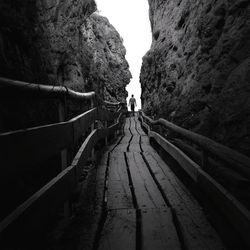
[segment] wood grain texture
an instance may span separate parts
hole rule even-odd
[[[142,157],[139,153],[126,153],[128,161],[129,169],[130,171],[136,197],[136,198],[139,208],[162,208],[166,207],[166,205],[163,198],[152,177],[149,172],[145,163]]]
[[[141,147],[143,152],[151,151],[156,152],[152,146],[150,144],[150,140],[148,136],[146,134],[145,136],[141,136]]]
[[[140,138],[141,136],[137,133],[138,134],[134,134],[131,141],[130,140],[129,148],[129,152],[141,152],[140,142]]]
[[[99,245],[98,250],[136,250],[136,214],[135,210],[129,209],[122,209],[120,210],[113,210],[109,211],[104,227]]]
[[[180,250],[181,246],[173,220],[173,218],[171,210],[166,208],[167,209],[142,209],[141,213],[142,235],[142,249],[145,250],[153,250],[151,249],[160,250],[171,249]]]
[[[204,212],[196,200],[189,191],[176,176],[160,157],[157,153],[150,152],[146,152],[144,155],[149,164],[150,168],[165,194],[168,200],[175,212],[179,222],[180,227],[183,237],[185,246],[189,249],[210,249],[208,250],[217,249],[223,249],[223,245],[217,234],[210,224],[207,220]]]
[[[136,117],[130,117],[130,130],[133,136],[134,135],[138,135],[137,129],[136,126]]]
[[[151,131],[149,135],[155,139],[158,144],[176,160],[191,178],[196,182],[197,180],[198,172],[197,172],[200,167],[199,165],[198,165],[185,154],[177,147],[168,141],[163,137],[157,133]]]
[[[109,169],[108,183],[107,198],[107,205],[108,209],[121,209],[126,208],[128,209],[133,207],[132,195],[130,190],[129,183],[128,174],[127,174],[125,158],[124,159],[124,154],[120,153],[121,154],[116,154],[112,153],[110,158]]]

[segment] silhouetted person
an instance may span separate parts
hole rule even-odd
[[[129,105],[131,109],[133,115],[134,117],[134,109],[136,105],[137,107],[136,100],[134,97],[134,96],[133,94],[129,100]]]

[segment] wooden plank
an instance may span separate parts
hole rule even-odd
[[[128,182],[126,165],[125,158],[123,153],[110,153],[109,171],[109,180],[120,181]]]
[[[107,162],[108,164],[108,152],[104,153],[100,162],[98,166],[97,165],[96,180],[96,189],[95,210],[96,210],[95,217],[98,217],[97,222],[98,223],[100,222],[102,214],[103,208],[103,203],[105,199],[106,191],[106,172],[108,167]]]
[[[113,152],[114,151],[116,147],[119,143],[121,139],[121,136],[116,136],[118,137],[112,138],[112,144],[109,145],[107,149],[108,152]]]
[[[198,169],[200,169],[200,167],[192,160],[178,148],[174,145],[168,141],[163,137],[157,133],[153,132],[150,132],[150,137],[153,137],[159,145],[175,159],[181,166],[192,179],[196,182],[197,182]]]
[[[140,143],[140,135],[138,134],[134,134],[132,139],[129,145],[129,151],[132,152],[141,152]]]
[[[96,226],[96,232],[97,234],[98,227],[100,224],[102,217],[104,216],[103,211],[104,202],[106,202],[107,198],[106,186],[107,186],[106,174],[108,166],[108,161],[109,153],[107,152],[106,151],[103,155],[101,160],[98,166],[97,165],[96,180],[96,186],[95,193],[96,191],[95,204],[95,215],[94,217],[97,225]]]
[[[108,202],[107,205],[108,209],[112,209],[133,208],[133,204],[131,190],[130,192],[129,182],[124,155],[125,154],[119,153],[121,154],[116,154],[112,153],[110,158],[109,169],[108,183],[107,198]]]
[[[162,208],[166,207],[166,205],[163,198],[152,177],[149,172],[145,163],[140,153],[126,153],[128,161],[129,169],[130,171],[133,184],[134,190],[139,208]]]
[[[141,136],[141,147],[144,153],[145,152],[149,151],[152,152],[150,151],[156,152],[152,146],[150,144],[150,140],[148,136],[146,134],[145,136]]]
[[[130,130],[133,136],[134,135],[138,135],[137,129],[136,128],[136,124],[135,117],[130,117]]]
[[[123,152],[127,152],[127,148],[128,144],[121,144],[121,143],[117,145],[112,152],[116,153]]]
[[[122,209],[120,210],[112,210],[108,212],[108,214],[101,237],[98,250],[118,250],[116,249],[123,250],[136,250],[136,214],[135,210],[129,209]]]
[[[131,134],[128,135],[130,136],[125,136],[127,135],[123,136],[123,137],[119,144],[115,147],[113,151],[114,153],[125,152],[127,151],[127,148],[129,144],[129,142],[131,138]]]
[[[135,118],[136,126],[137,130],[139,134],[143,136],[147,134],[143,131],[143,130],[141,126],[141,124],[138,118],[138,117]]]
[[[174,224],[172,215],[171,210],[166,208],[167,209],[142,209],[141,213],[142,233],[142,250],[150,250],[155,249],[159,250],[172,249],[179,250],[177,249],[182,249],[178,237],[175,225]]]
[[[230,221],[233,226],[239,233],[246,244],[250,247],[250,239],[249,235],[250,229],[250,212],[234,197],[218,183],[211,177],[202,170],[199,170],[198,175],[198,185],[209,197],[215,204],[218,208],[226,217]]]
[[[129,129],[130,129],[131,123],[131,122],[129,118],[126,118],[124,128],[124,135],[127,136],[131,136],[131,133]]]
[[[132,198],[131,192],[128,183],[117,181],[111,180],[109,181],[108,181],[107,200],[107,208],[110,209],[130,209],[134,208]]]
[[[157,153],[149,152],[143,153],[143,154],[149,164],[150,168],[165,194],[168,200],[175,212],[177,217],[185,245],[187,249],[223,249],[223,244],[215,231],[206,219],[206,215],[204,214],[202,209],[196,200],[185,186],[181,182],[175,175],[172,171],[165,163],[160,157]]]
[[[125,144],[127,147],[131,138],[131,134],[128,136],[125,135],[120,142],[120,144]]]

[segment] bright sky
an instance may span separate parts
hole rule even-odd
[[[127,90],[129,94],[129,99],[133,93],[137,101],[137,108],[140,109],[141,107],[141,102],[140,97],[141,93],[141,89],[139,80],[140,70],[142,62],[142,58],[149,49],[151,44],[151,34],[148,10],[149,9],[147,0],[96,0],[97,5],[100,15],[106,16],[109,20],[111,24],[115,27],[123,39],[127,51],[126,58],[130,66],[130,70],[133,77],[130,83],[127,87]]]

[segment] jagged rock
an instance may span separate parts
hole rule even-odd
[[[82,27],[83,54],[90,54],[90,69],[84,72],[89,72],[87,77],[89,76],[93,78],[92,83],[95,85],[93,89],[98,89],[98,84],[104,87],[103,91],[105,99],[112,101],[119,101],[126,102],[127,92],[125,89],[126,85],[129,83],[131,76],[128,63],[125,59],[126,50],[122,43],[122,39],[113,26],[109,23],[108,19],[97,14],[93,14],[84,23]],[[85,64],[83,65],[87,66],[89,65]]]
[[[153,39],[151,48],[144,57],[140,78],[142,89],[142,102],[143,108],[149,115],[162,116],[181,126],[191,129],[245,153],[250,154],[250,90],[249,86],[250,70],[250,21],[249,17],[250,9],[250,2],[246,0],[229,1],[225,0],[220,1],[208,0],[183,0],[175,1],[149,0],[150,10],[150,17]]]
[[[94,0],[55,0],[51,1],[45,0],[28,1],[18,0],[14,1],[2,0],[0,4],[0,76],[30,82],[57,85],[63,85],[78,91],[96,91],[100,98],[115,101],[125,101],[127,96],[125,88],[131,77],[128,64],[125,58],[126,51],[121,37],[115,29],[106,18],[95,14],[96,6]],[[6,130],[42,124],[49,122],[57,122],[54,113],[51,118],[46,118],[42,115],[47,111],[41,108],[42,104],[38,106],[24,103],[20,104],[15,100],[11,103],[0,101],[0,114],[1,118],[0,130]],[[39,118],[33,113],[40,113]],[[46,108],[50,109],[51,104]],[[33,112],[30,107],[34,107]]]

